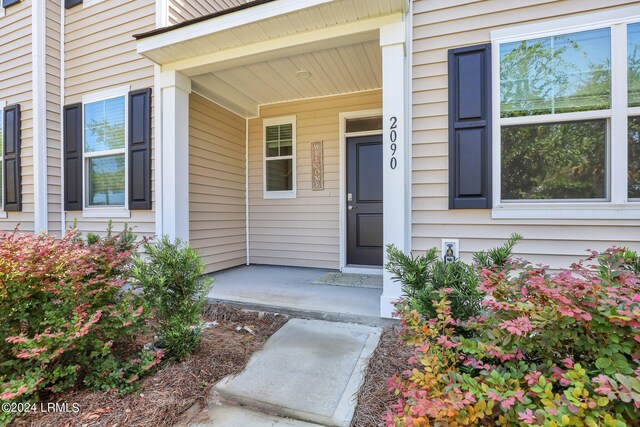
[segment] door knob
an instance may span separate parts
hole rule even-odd
[[[349,210],[357,209],[358,208],[351,205],[349,205],[348,207],[348,211]]]

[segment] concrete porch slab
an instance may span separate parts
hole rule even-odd
[[[322,269],[252,265],[239,267],[212,274],[214,282],[208,294],[208,300],[238,306],[249,309],[268,311],[275,311],[301,317],[308,317],[336,321],[351,322],[374,325],[386,325],[393,321],[380,318],[380,298],[383,290],[378,289],[324,285],[313,283],[332,271]]]
[[[378,344],[381,333],[381,328],[316,320],[292,319],[269,339],[262,350],[254,355],[244,371],[239,376],[224,379],[216,385],[213,392],[218,393],[226,400],[281,416],[323,425],[345,427],[349,426],[355,410],[355,396],[363,378],[362,373],[370,356]]]

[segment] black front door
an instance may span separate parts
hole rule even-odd
[[[354,137],[347,139],[347,264],[381,266],[383,262],[383,162],[382,135]]]

